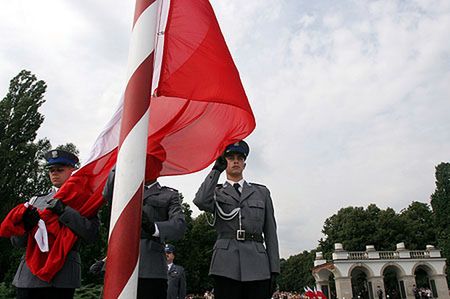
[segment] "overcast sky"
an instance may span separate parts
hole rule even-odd
[[[381,208],[392,207],[398,212],[414,201],[429,203],[429,198],[434,189],[434,167],[442,161],[450,161],[450,0],[369,1],[245,0],[213,0],[212,4],[239,71],[257,122],[256,131],[248,138],[251,148],[245,175],[248,181],[265,184],[270,188],[276,209],[281,255],[286,257],[317,246],[324,220],[345,206],[364,206],[373,203]],[[46,101],[41,110],[46,118],[39,132],[39,138],[48,137],[54,145],[74,142],[84,157],[116,107],[125,84],[129,40],[135,1],[66,0],[16,1],[2,1],[0,12],[0,96],[6,95],[10,79],[23,69],[29,70],[47,83]],[[181,191],[197,216],[198,211],[191,201],[208,170],[191,175],[165,178],[161,182]]]

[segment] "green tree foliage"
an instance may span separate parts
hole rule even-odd
[[[397,243],[404,241],[408,249],[425,249],[426,244],[436,244],[435,234],[436,230],[431,221],[432,212],[427,204],[417,202],[413,202],[410,206],[399,213],[390,208],[383,210],[379,209],[376,205],[372,204],[365,209],[362,207],[348,207],[340,209],[337,213],[326,219],[322,231],[326,237],[319,241],[319,247],[324,253],[326,258],[330,258],[335,243],[342,243],[345,249],[351,251],[365,251],[365,245],[374,245],[377,250],[394,250]]]
[[[435,175],[436,179],[436,188],[434,192],[431,196],[431,203],[433,210],[434,221],[437,231],[438,246],[442,250],[443,256],[447,258],[447,262],[449,264],[450,257],[450,186],[450,163],[442,163],[437,166]],[[447,278],[450,284],[450,267],[447,263]]]
[[[213,247],[217,236],[214,228],[208,224],[208,218],[212,216],[205,213],[201,214],[194,219],[191,218],[192,212],[188,204],[184,204],[188,230],[187,231],[183,240],[173,243],[176,247],[176,254],[175,263],[183,266],[186,270],[187,288],[188,293],[202,293],[206,290],[212,290],[212,280],[208,275],[210,262],[211,260]]]
[[[46,185],[44,173],[44,164],[40,159],[45,151],[50,148],[50,142],[45,139],[35,141],[38,130],[44,119],[43,115],[39,113],[38,109],[44,102],[43,98],[46,88],[45,81],[37,80],[35,76],[28,71],[23,70],[11,80],[8,93],[0,102],[0,196],[2,203],[0,207],[0,218],[3,219],[11,209],[20,202],[24,202]],[[15,250],[14,251],[8,239],[0,239],[0,280],[11,281],[12,269],[17,265],[17,259],[23,252]]]
[[[415,250],[423,250],[428,244],[436,245],[436,232],[438,231],[433,224],[433,213],[429,205],[425,203],[417,202],[412,202],[406,209],[401,210],[399,217],[404,221],[405,229],[408,232],[411,230],[415,230],[413,233],[405,233],[405,237],[404,241],[408,249]]]
[[[314,265],[315,251],[307,252],[309,251],[304,251],[296,255],[291,256],[286,260],[282,260],[280,265],[281,271],[280,275],[277,279],[277,283],[280,290],[285,291],[290,291],[303,292],[303,288],[307,286],[311,287],[315,285],[315,281],[311,273],[311,269],[312,269]]]
[[[42,169],[43,165],[39,159],[45,151],[49,149],[50,145],[48,140],[41,140],[35,141],[37,132],[45,117],[38,110],[45,100],[43,98],[46,88],[45,82],[41,80],[38,81],[35,76],[28,71],[23,70],[15,77],[10,82],[9,90],[7,94],[0,102],[0,197],[2,201],[0,208],[0,216],[3,218],[10,209],[18,202],[20,197],[26,199],[35,194],[38,189],[39,179],[37,172]]]

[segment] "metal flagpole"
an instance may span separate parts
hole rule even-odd
[[[141,214],[147,143],[149,118],[149,109],[154,62],[154,54],[157,26],[159,4],[160,0],[136,0],[135,12],[128,61],[127,84],[124,96],[124,104],[121,127],[112,206],[108,246],[104,293],[104,298],[110,299],[121,298],[136,298],[137,294],[139,251],[139,246],[141,227]]]

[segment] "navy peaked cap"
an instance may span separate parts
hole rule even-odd
[[[166,244],[165,247],[165,252],[168,253],[175,253],[175,246],[170,244]]]
[[[226,155],[234,153],[238,153],[242,154],[246,157],[248,156],[249,152],[249,147],[247,143],[244,141],[242,140],[235,143],[228,145],[225,150],[224,154]]]
[[[54,165],[65,165],[75,167],[76,165],[79,161],[78,157],[72,153],[62,150],[51,150],[44,154],[44,158],[45,158],[47,162],[46,166],[48,167]]]

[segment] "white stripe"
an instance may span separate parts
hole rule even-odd
[[[137,291],[138,273],[139,257],[135,268],[127,283],[124,287],[118,298],[126,299],[137,298]]]
[[[149,111],[148,108],[146,112],[129,133],[123,142],[117,158],[116,173],[111,214],[110,235],[119,217],[124,209],[138,189],[144,187],[142,186],[145,170],[145,163],[148,131]]]
[[[161,18],[157,21],[159,21],[158,28],[156,36],[156,40],[154,60],[154,67],[152,83],[152,96],[159,83],[160,76],[162,64],[163,51],[164,47],[164,36],[166,28],[168,15],[170,4],[170,0],[161,0],[160,10]]]
[[[136,69],[142,62],[153,50],[155,46],[155,41],[148,33],[152,33],[156,33],[156,21],[159,3],[161,1],[156,1],[144,11],[139,18],[136,23],[133,30],[130,43],[127,77],[127,83]],[[124,96],[122,95],[117,108],[112,117],[103,130],[97,138],[86,159],[84,165],[96,160],[110,152],[118,146],[120,134],[120,125],[123,108]],[[161,66],[162,55],[163,35],[157,43],[161,43],[160,52],[154,54],[160,57],[154,61],[159,65],[159,69],[153,73],[153,79],[157,73],[157,81],[158,83]],[[165,30],[167,15],[162,23],[158,32]],[[164,8],[168,12],[168,6]],[[164,6],[166,1],[162,1]],[[155,34],[155,39],[158,36]]]
[[[155,38],[153,38],[156,34],[159,1],[155,1],[142,13],[136,22],[133,29],[130,44],[128,63],[127,78],[126,82],[128,82],[133,74],[142,62],[153,52],[155,44]]]
[[[91,162],[96,160],[110,152],[118,146],[120,134],[120,124],[123,108],[124,96],[122,95],[118,106],[112,117],[106,125],[101,133],[100,133],[91,149],[88,157],[83,161],[86,161],[83,166],[88,164]]]

